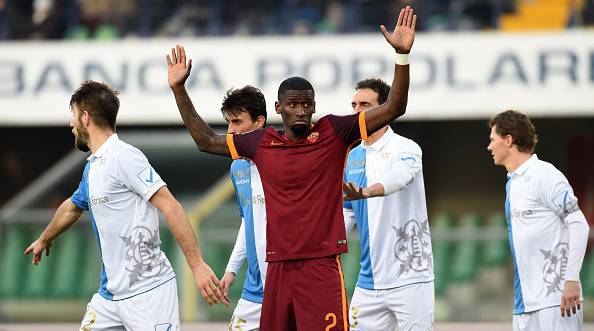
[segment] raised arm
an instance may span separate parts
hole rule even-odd
[[[209,153],[230,156],[230,152],[226,142],[226,136],[216,134],[204,120],[197,113],[184,85],[190,73],[193,61],[189,59],[186,66],[186,56],[184,47],[176,44],[176,48],[172,48],[171,53],[171,57],[167,54],[168,74],[168,83],[174,94],[179,111],[186,127],[200,150]]]
[[[48,257],[53,240],[66,230],[79,219],[83,211],[76,206],[70,199],[66,199],[58,208],[52,219],[37,240],[30,244],[26,249],[24,253],[27,255],[32,252],[33,254],[32,264],[37,265],[41,260],[44,251]]]
[[[417,16],[413,14],[413,9],[408,6],[401,10],[395,27],[392,33],[389,33],[383,25],[380,27],[382,33],[388,42],[395,50],[397,59],[395,66],[395,71],[393,80],[388,98],[385,103],[367,111],[365,115],[367,132],[371,134],[388,124],[405,113],[406,109],[409,85],[409,72],[408,57],[414,41]]]

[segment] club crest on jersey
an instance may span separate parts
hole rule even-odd
[[[394,255],[400,263],[400,273],[403,274],[410,271],[421,272],[429,270],[432,266],[432,259],[431,242],[428,221],[420,222],[413,220],[409,220],[404,226],[400,228],[392,226],[396,233],[396,242],[394,248]]]
[[[567,267],[568,259],[569,247],[568,243],[561,242],[552,250],[546,250],[540,249],[540,250],[544,257],[543,275],[543,279],[547,287],[547,296],[552,293],[557,292],[562,292],[563,290],[565,275]]]
[[[127,246],[126,257],[127,263],[124,270],[128,271],[129,281],[129,286],[131,286],[139,280],[160,275],[165,272],[167,268],[165,256],[159,248],[160,244],[158,229],[152,230],[144,226],[137,226],[132,229],[132,234],[126,237],[119,236]]]
[[[316,143],[319,138],[319,132],[313,132],[309,134],[307,138],[307,141],[311,143]]]

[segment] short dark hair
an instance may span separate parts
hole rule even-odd
[[[283,81],[280,85],[278,89],[278,95],[277,95],[279,102],[282,95],[284,95],[287,91],[291,90],[295,90],[300,91],[308,90],[313,92],[315,97],[315,92],[313,87],[309,81],[302,77],[294,76],[296,77],[291,77]]]
[[[258,88],[250,85],[247,85],[238,89],[232,89],[228,90],[222,102],[221,111],[223,115],[227,115],[227,114],[236,116],[243,112],[248,112],[252,120],[256,121],[259,116],[263,116],[265,120],[264,123],[264,127],[266,124],[267,114],[266,107],[266,103],[264,95]]]
[[[370,79],[365,79],[358,82],[356,86],[356,90],[365,89],[370,89],[378,94],[378,104],[382,104],[386,102],[390,91],[390,86],[384,81],[380,79],[374,78],[368,78]]]
[[[95,81],[87,80],[75,91],[70,100],[70,107],[72,108],[75,104],[81,112],[86,111],[98,126],[103,127],[108,127],[115,131],[116,119],[120,104],[118,96],[119,92],[111,88],[106,84],[97,82]]]
[[[497,134],[503,137],[509,135],[511,135],[513,139],[513,144],[515,144],[520,152],[524,152],[533,153],[535,149],[538,139],[535,127],[529,118],[523,113],[513,110],[507,110],[494,116],[489,123],[489,127],[492,128],[495,126],[495,130]]]

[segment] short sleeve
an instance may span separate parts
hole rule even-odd
[[[82,178],[77,189],[72,196],[71,200],[79,209],[84,210],[89,210],[88,202],[89,198],[88,189],[88,174],[90,163],[87,163],[83,172]]]
[[[367,140],[367,131],[365,121],[365,112],[359,112],[361,113],[344,116],[329,115],[326,117],[329,121],[335,133],[348,145],[360,139],[363,140]]]
[[[252,159],[254,158],[257,148],[260,142],[266,131],[266,129],[260,129],[249,132],[241,134],[227,134],[227,144],[229,148],[231,155],[233,159],[237,159],[241,157]]]
[[[159,175],[150,164],[144,154],[140,151],[136,149],[125,149],[118,155],[116,163],[116,176],[122,185],[141,196],[147,201],[149,201],[153,194],[157,192],[162,187],[166,185]]]

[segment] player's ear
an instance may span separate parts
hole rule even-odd
[[[280,103],[279,101],[275,101],[275,110],[277,114],[280,114],[281,113],[280,108]]]
[[[313,105],[313,109],[312,114],[316,112],[315,106],[316,108],[316,103],[314,100]]]
[[[511,148],[513,144],[513,137],[510,135],[506,135],[505,138],[506,145]]]
[[[90,121],[90,116],[89,112],[85,111],[83,111],[81,115],[81,119],[84,126],[88,126]]]
[[[266,120],[265,119],[263,115],[259,115],[256,121],[256,125],[258,129],[263,128]]]

